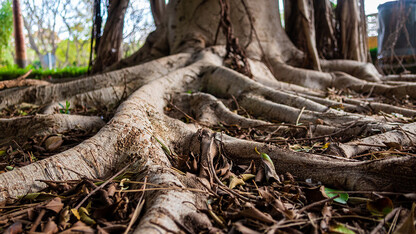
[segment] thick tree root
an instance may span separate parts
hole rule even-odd
[[[18,104],[24,102],[44,105],[49,103],[63,100],[67,100],[78,94],[86,93],[95,90],[108,87],[123,86],[132,82],[136,86],[134,90],[143,85],[172,71],[184,66],[190,57],[190,54],[178,54],[166,57],[144,64],[129,68],[72,81],[65,83],[61,83],[43,86],[38,86],[26,88],[19,90],[6,90],[0,91],[0,109],[12,105]]]
[[[207,216],[197,211],[204,208],[204,200],[209,193],[209,186],[195,177],[181,174],[171,168],[176,162],[172,155],[161,149],[167,147],[181,155],[210,155],[205,142],[201,141],[200,126],[212,126],[222,121],[227,124],[236,123],[248,128],[263,125],[273,131],[273,124],[264,120],[255,120],[240,116],[234,113],[215,97],[227,97],[234,96],[237,104],[258,115],[263,115],[270,120],[281,119],[290,123],[297,123],[297,119],[305,124],[322,120],[326,125],[311,127],[312,131],[304,134],[336,133],[340,130],[351,131],[356,127],[369,133],[375,129],[391,130],[395,127],[386,121],[379,123],[379,118],[336,111],[305,97],[286,92],[273,90],[222,67],[216,67],[222,60],[215,54],[205,51],[192,58],[196,61],[187,67],[174,66],[161,72],[151,72],[145,76],[144,72],[154,69],[161,62],[156,60],[127,70],[118,71],[86,79],[82,82],[97,82],[101,84],[110,77],[119,77],[108,87],[118,87],[119,92],[125,83],[121,73],[128,73],[128,91],[138,87],[118,108],[114,116],[96,135],[71,149],[51,157],[0,175],[0,201],[37,191],[46,186],[38,180],[65,180],[102,177],[108,175],[111,170],[123,167],[127,163],[131,162],[139,180],[147,176],[148,182],[167,189],[158,191],[146,192],[145,199],[146,216],[139,223],[137,232],[145,230],[149,232],[177,232],[185,228],[177,224],[184,224],[188,232],[197,232],[211,226]],[[346,158],[295,152],[265,143],[242,140],[218,133],[209,133],[211,141],[216,143],[220,150],[236,164],[248,164],[252,159],[259,165],[260,159],[254,149],[268,154],[273,161],[278,173],[290,172],[299,180],[311,179],[314,181],[348,190],[382,190],[407,192],[416,190],[416,177],[413,171],[416,164],[416,157],[404,157],[362,162]],[[87,103],[98,98],[105,86],[70,92],[66,83],[41,88],[39,103],[44,105],[74,97],[73,102]],[[178,107],[195,118],[198,123],[186,124],[165,114],[169,98],[180,92]],[[3,105],[24,99],[21,96],[2,101]],[[190,90],[201,90],[211,94],[197,92],[193,94],[182,94]],[[401,143],[406,144],[412,142],[403,140],[408,135],[402,133]],[[52,98],[44,97],[45,93],[54,93]],[[135,80],[133,72],[137,72],[140,79]],[[105,100],[116,102],[117,98],[110,98]],[[195,222],[197,227],[185,224]],[[311,109],[301,111],[304,106]],[[414,131],[404,126],[410,133]],[[84,99],[86,93],[91,96]],[[24,94],[29,88],[18,95]]]
[[[6,119],[0,119],[0,129],[3,129],[2,136],[0,140],[0,147],[12,142],[13,140],[19,144],[24,140],[25,140],[29,137],[36,136],[46,136],[66,132],[75,129],[83,130],[89,132],[96,132],[106,123],[99,117],[94,117],[73,115],[55,114],[53,115],[39,115]]]
[[[396,130],[394,130],[381,134],[376,135],[361,139],[352,141],[344,144],[339,143],[331,146],[331,151],[336,154],[345,157],[350,158],[363,152],[372,150],[376,150],[380,148],[388,148],[399,149],[399,150],[403,147],[407,147],[414,146],[416,139],[416,124],[412,123],[401,126]]]

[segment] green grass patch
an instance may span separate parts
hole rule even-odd
[[[29,66],[23,69],[15,67],[0,67],[0,80],[8,80],[17,78],[32,69],[32,71],[27,78],[36,79],[46,79],[49,77],[54,78],[58,78],[76,77],[84,75],[88,72],[88,67],[71,67],[61,68],[49,70],[39,69],[35,69]]]

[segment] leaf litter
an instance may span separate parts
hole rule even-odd
[[[210,229],[199,230],[200,233],[377,233],[415,233],[415,211],[416,193],[401,193],[362,191],[342,191],[311,181],[298,181],[289,173],[277,175],[273,165],[262,152],[253,149],[253,154],[259,154],[262,164],[236,165],[221,149],[221,145],[216,143],[213,138],[208,137],[205,143],[207,149],[201,153],[178,157],[184,162],[176,162],[177,170],[186,173],[192,174],[208,181],[210,185],[210,194],[206,201],[206,207],[197,207],[201,212],[205,212],[211,220],[213,225]],[[132,172],[127,171],[110,180],[50,181],[41,181],[49,186],[42,192],[28,194],[0,206],[0,232],[12,233],[33,232],[55,233],[59,232],[66,233],[76,232],[89,233],[119,233],[133,229],[142,213],[144,202],[143,195],[145,191],[156,189],[176,189],[146,183],[146,178],[142,181],[129,181]],[[283,135],[257,128],[244,129],[236,125],[232,126],[220,123],[212,130],[220,131],[236,138],[265,142],[294,150],[320,154],[325,153],[331,141],[343,142],[350,140],[339,136],[328,136],[316,139],[305,138],[306,126],[293,126],[276,123],[277,126],[289,126],[288,131]],[[414,151],[413,147],[404,149],[400,146],[390,144],[385,151],[364,153],[358,158],[365,160],[388,156],[395,153],[399,156],[403,153],[410,153]],[[49,146],[50,151],[58,150],[63,146],[58,135]],[[0,149],[0,157],[18,151],[19,146]],[[0,165],[4,170],[18,164],[8,163]],[[30,139],[36,144],[47,139]],[[249,116],[244,110],[235,110],[240,113]],[[189,232],[187,227],[182,227],[184,233]],[[13,111],[14,115],[23,115],[18,111]],[[193,120],[185,117],[186,123]],[[86,199],[80,207],[82,199]]]

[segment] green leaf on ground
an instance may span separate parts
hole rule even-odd
[[[343,204],[347,204],[348,198],[349,200],[349,195],[346,193],[340,193],[340,191],[326,187],[324,187],[324,191],[326,195],[330,198],[331,198],[338,195],[339,193],[339,197],[334,199],[334,201]]]

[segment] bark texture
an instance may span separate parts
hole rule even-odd
[[[339,26],[340,33],[339,44],[341,52],[341,58],[354,60],[362,62],[367,62],[368,55],[366,26],[364,10],[364,1],[354,0],[340,0],[337,4],[337,15]]]
[[[9,128],[27,125],[32,134],[48,134],[52,130],[58,132],[74,126],[78,121],[86,122],[79,127],[90,129],[101,127],[97,134],[73,148],[32,164],[0,175],[0,201],[37,191],[47,186],[40,180],[65,180],[103,177],[131,162],[137,180],[149,177],[149,182],[160,186],[167,185],[174,189],[145,192],[145,212],[135,232],[158,233],[183,231],[183,225],[191,232],[214,230],[208,216],[199,210],[205,209],[207,198],[213,189],[225,189],[221,181],[218,188],[192,174],[181,173],[174,167],[178,161],[165,151],[167,147],[177,155],[201,157],[201,165],[205,166],[199,175],[205,175],[213,169],[210,162],[218,154],[219,146],[235,164],[254,162],[258,167],[262,161],[253,149],[269,154],[278,174],[289,172],[300,180],[309,179],[346,190],[403,191],[416,191],[415,156],[392,157],[373,161],[360,161],[350,158],[363,150],[356,142],[376,144],[378,149],[386,146],[374,139],[393,139],[404,146],[412,144],[414,136],[406,140],[408,134],[416,135],[413,124],[398,124],[396,119],[389,115],[377,116],[378,111],[401,113],[413,117],[415,110],[365,100],[361,101],[326,99],[327,90],[346,88],[369,95],[381,95],[416,98],[415,85],[390,84],[370,65],[354,61],[336,61],[318,60],[323,71],[301,69],[304,53],[293,45],[280,24],[277,1],[268,0],[259,5],[256,1],[230,0],[229,19],[232,23],[234,35],[245,50],[252,74],[250,78],[225,66],[223,59],[226,52],[226,39],[219,29],[221,6],[216,0],[196,0],[192,1],[172,0],[167,6],[163,22],[148,38],[146,44],[136,54],[111,66],[114,71],[64,83],[0,91],[0,108],[25,102],[45,106],[43,115],[0,121],[0,125]],[[296,135],[305,139],[350,136],[353,142],[336,145],[331,155],[320,155],[286,149],[273,144],[282,138]],[[97,118],[53,114],[55,106],[68,100],[75,105],[91,107],[103,105],[116,109],[115,114],[105,125]],[[258,128],[269,133],[271,137],[255,136],[251,142],[209,130],[225,124],[234,125],[240,128]],[[229,103],[230,98],[245,112],[244,116],[234,112]],[[7,130],[7,141],[20,137],[12,130]],[[46,121],[61,128],[51,129],[40,122]],[[188,124],[181,121],[184,116],[191,120]],[[169,111],[174,105],[178,111]],[[127,100],[120,99],[125,93]]]
[[[23,32],[23,20],[21,12],[20,1],[18,0],[13,0],[13,16],[14,28],[15,44],[16,60],[16,64],[21,68],[27,67],[26,66],[26,51]]]
[[[94,62],[92,69],[92,73],[102,72],[105,68],[119,61],[122,56],[121,45],[123,38],[123,29],[125,13],[130,0],[109,0],[108,18],[105,25],[103,34],[99,41],[97,56]]]

